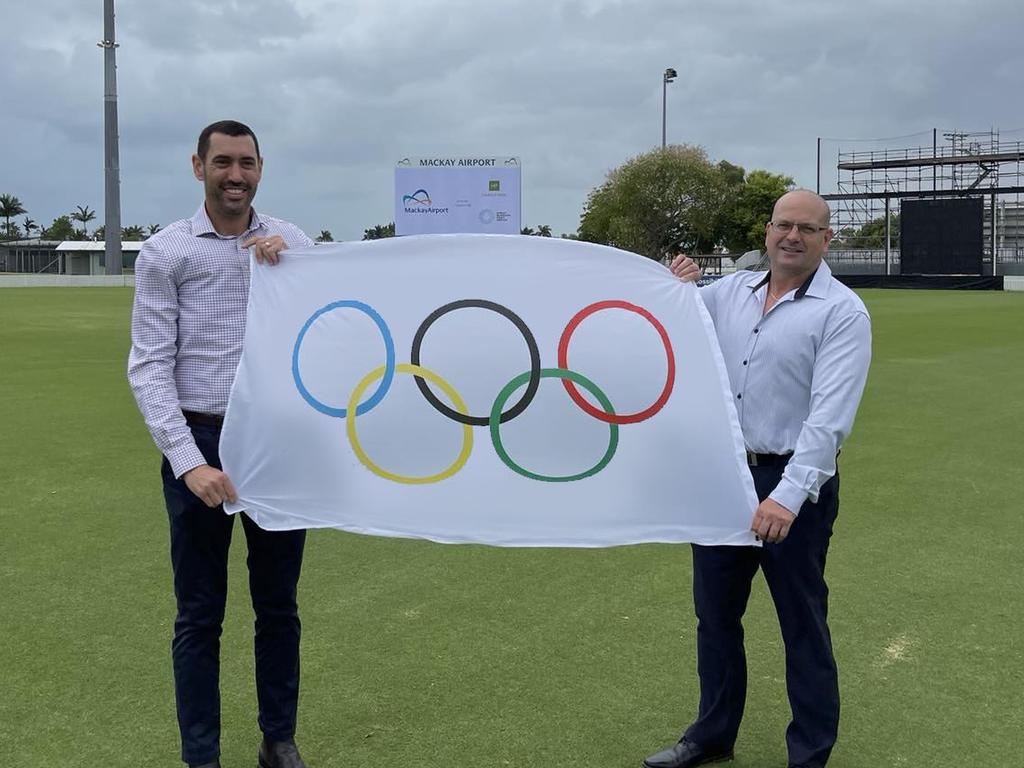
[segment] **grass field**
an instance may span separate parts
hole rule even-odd
[[[304,627],[299,743],[312,768],[351,766],[637,768],[642,757],[673,741],[695,711],[697,698],[689,548],[648,545],[604,550],[510,550],[372,538],[321,530],[310,535],[300,594]],[[844,692],[841,734],[831,765],[841,767],[1024,766],[1024,294],[896,291],[864,291],[874,322],[875,358],[857,426],[842,455],[842,506],[829,560],[833,633]],[[173,766],[178,764],[169,646],[174,610],[157,455],[124,380],[131,294],[129,289],[5,289],[0,301],[0,765],[15,766]],[[781,643],[767,591],[759,578],[746,622],[751,684],[735,768],[785,768],[786,700]],[[222,652],[223,766],[254,766],[258,738],[242,538],[233,550],[231,591]]]

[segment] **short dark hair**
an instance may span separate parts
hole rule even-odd
[[[223,120],[212,123],[203,129],[199,136],[197,147],[197,156],[205,162],[210,143],[210,138],[213,133],[218,133],[230,136],[250,136],[254,142],[257,158],[260,157],[259,143],[255,133],[246,125],[240,122],[232,120]]]

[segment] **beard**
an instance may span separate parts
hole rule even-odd
[[[231,216],[239,216],[248,212],[256,192],[256,185],[248,185],[220,184],[215,186],[211,185],[207,187],[207,198],[220,215]],[[228,190],[240,190],[245,193],[240,197],[236,198],[228,196]]]

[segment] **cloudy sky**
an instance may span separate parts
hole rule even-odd
[[[117,21],[123,224],[163,224],[194,212],[202,193],[188,166],[197,133],[208,122],[230,117],[250,124],[259,136],[266,164],[256,207],[295,222],[313,235],[326,228],[338,239],[358,239],[366,227],[393,220],[393,163],[406,155],[519,155],[523,162],[523,223],[551,225],[555,233],[575,231],[587,193],[620,163],[661,143],[662,71],[673,66],[680,78],[668,87],[668,140],[702,145],[713,159],[790,174],[802,185],[815,186],[816,137],[867,140],[892,136],[899,146],[931,143],[931,130],[1000,130],[1004,139],[1024,140],[1024,45],[1024,4],[1016,0],[861,0],[855,3],[826,0],[512,0],[500,3],[458,0],[118,0]],[[43,224],[81,204],[103,209],[103,73],[101,0],[39,0],[6,4],[2,13],[0,148],[0,191],[18,196],[32,217]],[[875,144],[825,141],[824,187],[834,186],[836,150]]]

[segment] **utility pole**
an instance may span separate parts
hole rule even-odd
[[[662,126],[662,149],[666,149],[666,119],[667,97],[667,84],[674,81],[677,76],[676,70],[672,68],[667,68],[663,74],[663,103]]]
[[[121,275],[122,269],[120,191],[116,72],[116,49],[114,15],[114,0],[104,0],[104,39],[96,45],[104,49],[104,115],[105,217],[105,262],[107,275]]]

